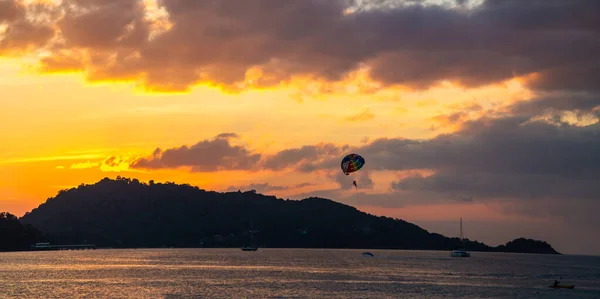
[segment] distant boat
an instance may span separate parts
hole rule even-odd
[[[249,231],[250,237],[250,245],[246,245],[241,248],[242,251],[257,251],[258,248],[257,247],[255,244],[254,239],[254,233],[259,231],[253,230],[253,223],[251,223],[251,227]]]
[[[451,254],[452,257],[470,257],[470,253],[464,250],[453,250]]]
[[[469,257],[471,256],[469,252],[463,249],[456,249],[458,250],[453,250],[451,254],[452,257]],[[462,244],[463,242],[463,248],[464,246],[463,232],[462,223],[462,218],[460,218],[460,239]]]
[[[374,254],[370,252],[363,252],[362,255],[364,257],[374,257]]]
[[[560,285],[553,285],[549,286],[550,288],[561,289],[559,288],[566,289],[574,289],[575,286],[573,285],[562,285],[558,284]]]

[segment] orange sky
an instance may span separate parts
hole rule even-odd
[[[307,94],[299,102],[297,95],[304,87],[292,85],[264,90],[249,90],[236,94],[225,93],[215,88],[199,86],[184,94],[155,94],[142,92],[127,84],[87,84],[81,75],[43,75],[27,72],[27,62],[17,58],[1,60],[2,114],[0,121],[3,142],[0,157],[1,180],[0,187],[0,208],[21,215],[53,195],[60,189],[97,181],[104,177],[128,176],[146,180],[186,182],[208,189],[223,190],[229,186],[265,182],[276,185],[292,185],[311,180],[319,183],[324,188],[335,186],[333,182],[323,182],[306,175],[288,173],[283,177],[277,172],[244,172],[190,173],[188,169],[144,171],[128,169],[126,162],[119,168],[107,169],[101,162],[112,155],[131,160],[148,155],[157,147],[167,148],[189,145],[225,132],[235,132],[242,137],[234,142],[243,144],[257,152],[268,153],[309,144],[328,143],[359,145],[365,141],[383,137],[426,138],[454,130],[453,124],[445,122],[442,116],[451,114],[475,103],[490,109],[516,101],[529,99],[530,93],[515,80],[476,89],[459,88],[450,84],[422,91],[413,91],[396,88],[381,89],[376,95],[340,91],[332,94]],[[398,174],[382,173],[371,192],[386,192],[387,186]],[[311,191],[306,189],[273,193],[284,196]],[[338,84],[351,86],[353,82],[349,80]],[[475,118],[486,110],[469,116]]]

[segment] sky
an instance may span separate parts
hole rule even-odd
[[[292,1],[270,0],[0,0],[0,209],[21,216],[61,190],[119,176],[148,181],[185,183],[216,191],[249,190],[296,200],[316,195],[354,206],[367,213],[399,218],[450,237],[459,235],[459,219],[463,217],[465,237],[495,246],[519,237],[545,240],[562,253],[599,255],[600,203],[600,24],[598,0],[314,0]],[[348,153],[359,153],[367,162],[362,169],[348,177],[341,172],[340,161]]]

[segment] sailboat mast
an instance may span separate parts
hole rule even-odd
[[[463,231],[462,218],[460,218],[460,239],[462,242],[463,238]]]

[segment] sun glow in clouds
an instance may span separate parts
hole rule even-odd
[[[148,40],[152,40],[161,34],[169,30],[173,25],[169,19],[169,15],[165,8],[159,5],[157,0],[143,0],[143,4],[146,12],[144,19],[150,23],[151,32]]]

